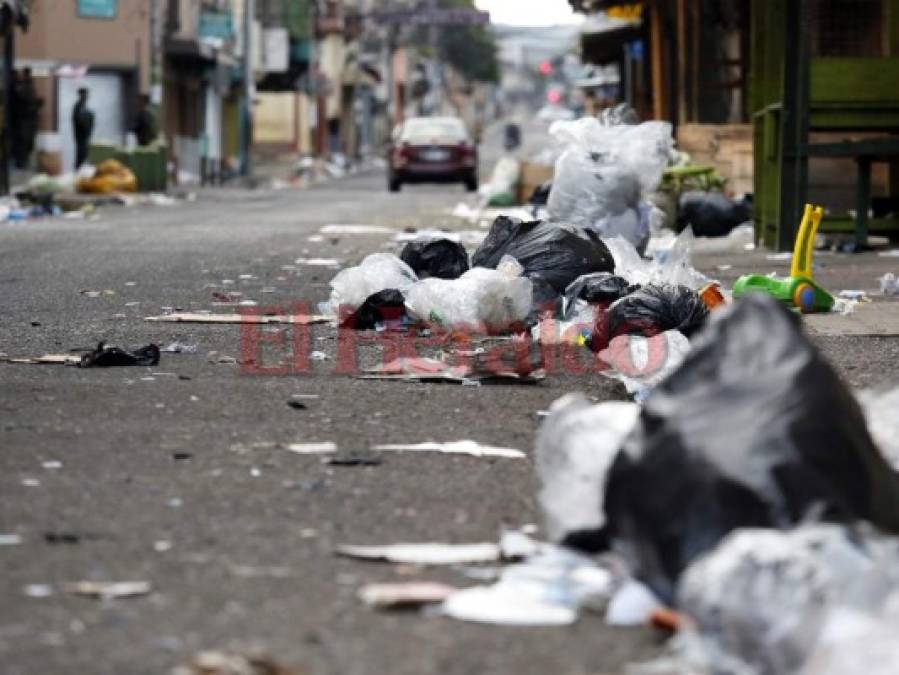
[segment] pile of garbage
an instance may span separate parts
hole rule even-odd
[[[867,413],[802,332],[797,316],[769,297],[751,294],[718,313],[696,337],[682,364],[653,390],[641,408],[624,402],[589,405],[582,396],[568,396],[555,403],[537,442],[537,466],[543,486],[540,496],[551,537],[585,553],[614,552],[655,597],[688,618],[675,655],[636,671],[648,673],[777,673],[862,672],[842,649],[863,639],[890,667],[859,655],[855,657],[878,672],[892,672],[899,655],[884,629],[899,607],[899,476],[895,462],[894,411],[888,406],[897,393],[865,398]]]

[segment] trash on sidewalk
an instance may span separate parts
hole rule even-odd
[[[320,228],[319,232],[324,235],[369,235],[378,234],[385,235],[394,234],[395,230],[382,226],[354,224],[327,224]]]
[[[400,255],[401,260],[407,264],[420,279],[431,277],[443,279],[456,279],[469,270],[469,263],[467,251],[461,244],[445,238],[435,240],[407,243]]]
[[[613,303],[609,309],[607,319],[609,340],[624,335],[638,334],[648,338],[667,331],[678,331],[689,338],[705,325],[709,315],[709,311],[699,294],[687,287],[667,284],[651,284],[643,287]]]
[[[144,581],[126,581],[114,582],[81,581],[64,584],[63,589],[70,594],[95,598],[103,600],[138,597],[149,594],[152,590],[151,582]]]
[[[523,452],[516,449],[484,445],[472,440],[463,440],[451,442],[426,442],[414,444],[379,444],[372,448],[377,451],[428,452],[436,452],[446,454],[454,454],[469,455],[475,457],[488,457],[514,459],[524,459],[528,456]]]
[[[449,330],[462,330],[481,327],[492,333],[502,332],[522,326],[531,310],[533,291],[533,286],[530,280],[522,276],[523,268],[516,260],[505,255],[494,270],[476,266],[455,279],[429,278],[414,284],[406,291],[406,307],[413,318],[434,326]]]
[[[752,202],[746,199],[735,200],[728,197],[719,190],[706,191],[692,190],[680,194],[678,210],[678,225],[680,229],[690,226],[696,237],[722,237],[727,235],[737,227],[752,220]]]
[[[397,289],[386,289],[377,292],[368,297],[357,309],[340,317],[340,327],[358,330],[375,330],[380,324],[389,327],[403,327],[406,316],[405,300],[403,294]]]
[[[96,290],[83,289],[78,292],[83,296],[92,298],[103,297],[110,297],[116,295],[115,291],[110,289]]]
[[[620,236],[603,240],[614,259],[614,272],[634,285],[663,284],[682,285],[697,291],[711,280],[693,267],[691,260],[692,249],[697,241],[689,228],[676,236],[653,239],[652,260],[644,259],[630,243]]]
[[[604,237],[623,236],[640,252],[644,250],[654,228],[649,221],[653,207],[642,198],[657,189],[668,161],[673,144],[671,123],[663,122],[648,122],[637,125],[605,125],[591,116],[574,121],[553,123],[550,132],[564,151],[556,163],[554,178],[547,205],[550,216],[553,221],[591,229]]]
[[[394,289],[405,295],[411,286],[418,280],[412,269],[395,255],[388,253],[375,253],[367,256],[358,266],[343,269],[331,280],[330,285],[332,289],[330,298],[331,310],[338,315],[341,308],[358,308],[373,294],[388,289]]]
[[[358,596],[363,603],[371,607],[382,609],[409,609],[442,602],[457,589],[440,582],[420,582],[367,584],[359,589]]]
[[[205,313],[175,312],[175,313],[144,317],[144,321],[181,323],[234,324],[248,323],[253,324],[285,324],[308,325],[327,323],[334,321],[334,317],[328,315],[302,314],[280,315],[268,315],[252,313],[219,314]]]
[[[158,364],[160,359],[160,351],[158,345],[152,344],[130,351],[114,346],[106,346],[106,342],[100,342],[94,351],[83,354],[78,364],[79,368],[102,367],[137,366],[154,366]]]
[[[711,548],[734,528],[753,526],[789,528],[815,512],[823,519],[843,521],[867,520],[889,531],[899,532],[899,474],[893,472],[869,435],[859,404],[801,330],[797,316],[769,296],[753,294],[717,313],[706,330],[696,337],[682,366],[656,387],[645,403],[636,427],[625,441],[608,474],[604,504],[606,533],[614,548],[624,554],[635,573],[666,601],[671,601],[677,577],[692,560]]]
[[[692,646],[708,664],[731,663],[746,669],[726,672],[749,672],[767,675],[786,673],[843,675],[849,673],[894,673],[899,659],[899,647],[895,639],[895,623],[899,616],[899,538],[883,536],[866,525],[806,524],[788,532],[763,529],[743,529],[731,534],[712,552],[698,559],[685,571],[678,588],[679,608],[693,619],[700,634]],[[865,653],[891,657],[885,663],[867,658]],[[869,663],[874,669],[858,668]]]
[[[628,579],[623,583],[609,600],[605,618],[607,624],[613,626],[641,626],[649,623],[654,612],[662,607],[661,602],[645,585],[633,579]]]
[[[603,610],[612,592],[614,584],[613,575],[589,558],[560,547],[544,546],[524,561],[503,569],[499,580],[492,585],[471,587],[454,592],[443,603],[440,614],[456,619],[480,623],[517,626],[560,626],[574,623],[582,609]]]
[[[538,276],[547,282],[559,294],[564,293],[566,288],[579,277],[596,272],[614,272],[615,265],[612,255],[606,245],[594,231],[580,230],[572,226],[539,221],[526,222],[502,216],[495,220],[485,240],[472,256],[472,266],[496,268],[505,256],[511,256],[522,266],[526,277]]]
[[[254,656],[218,651],[204,651],[198,653],[187,663],[176,667],[170,671],[170,675],[305,675],[305,670],[284,666],[264,656]]]
[[[97,165],[93,176],[89,178],[80,178],[76,183],[77,191],[82,193],[107,194],[127,192],[132,193],[137,192],[137,180],[135,174],[126,166],[114,158],[110,158]]]
[[[196,354],[198,349],[198,344],[191,344],[175,341],[160,349],[160,353]]]
[[[284,449],[297,454],[329,454],[337,452],[338,447],[336,443],[327,441],[329,442],[315,442],[293,443],[284,446]]]
[[[886,273],[878,279],[882,295],[899,295],[899,279],[897,279],[896,275],[892,273]]]
[[[604,525],[603,498],[605,477],[622,443],[636,423],[640,408],[633,403],[613,401],[592,405],[582,393],[565,395],[553,402],[537,436],[535,458],[537,471],[541,484],[539,499],[546,521],[548,536],[553,541],[562,541],[567,535],[575,536],[580,532],[589,532],[600,529]]]
[[[524,367],[520,363],[509,366],[502,364],[467,364],[453,365],[441,360],[429,358],[405,358],[401,357],[390,362],[364,371],[360,379],[394,380],[428,382],[444,382],[458,384],[498,382],[507,383],[535,384],[545,379],[545,371],[528,365]]]
[[[680,366],[690,348],[690,341],[678,330],[670,330],[647,337],[643,335],[622,335],[612,339],[608,347],[599,353],[600,359],[609,365],[610,369],[602,371],[602,375],[622,382],[630,395],[634,396],[637,402],[643,402],[653,389]]]
[[[824,213],[823,207],[814,207],[810,204],[806,204],[803,217],[797,233],[791,260],[790,276],[786,277],[766,276],[757,274],[741,276],[735,283],[733,289],[733,298],[739,298],[751,293],[765,293],[775,298],[789,307],[799,309],[802,313],[829,312],[835,309],[843,309],[835,301],[834,297],[813,279],[813,265],[814,240]]]
[[[342,556],[365,560],[418,565],[452,565],[496,562],[503,559],[501,545],[493,543],[457,544],[435,543],[401,543],[381,546],[338,545],[335,552]]]

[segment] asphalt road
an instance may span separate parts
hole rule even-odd
[[[527,461],[391,454],[378,466],[337,467],[258,443],[332,441],[346,449],[364,449],[375,443],[471,439],[532,452],[539,412],[564,392],[580,390],[599,400],[623,397],[623,390],[594,374],[554,374],[538,386],[495,385],[482,387],[369,381],[335,373],[335,329],[314,326],[309,344],[328,355],[309,375],[244,375],[239,366],[209,362],[209,352],[241,357],[240,330],[235,326],[157,324],[142,320],[167,308],[215,309],[213,293],[238,291],[265,306],[326,300],[332,270],[295,264],[297,258],[337,258],[346,266],[377,250],[398,250],[400,246],[384,235],[316,236],[324,224],[380,224],[394,228],[460,225],[444,212],[466,196],[461,186],[405,188],[401,195],[387,195],[383,174],[376,171],[307,190],[205,191],[196,202],[169,208],[105,209],[98,221],[58,219],[0,226],[0,352],[23,357],[92,346],[102,339],[128,347],[177,341],[198,346],[195,354],[164,354],[159,367],[84,370],[62,366],[0,365],[0,534],[18,533],[23,543],[0,547],[0,659],[7,675],[43,673],[163,673],[201,648],[249,649],[304,668],[308,674],[593,674],[618,672],[624,662],[656,653],[662,637],[648,629],[611,629],[593,615],[568,628],[518,629],[479,626],[411,613],[376,613],[355,599],[359,586],[371,581],[423,579],[472,584],[458,570],[418,570],[335,558],[338,543],[376,544],[403,541],[494,542],[502,529],[540,522],[533,465]],[[899,352],[896,338],[833,338],[818,339],[854,386],[895,382]],[[62,583],[83,580],[149,580],[155,589],[149,596],[105,602],[64,594]],[[876,269],[856,261],[827,263],[823,273],[843,287],[873,287]],[[55,590],[49,597],[31,597],[25,588],[45,583]],[[316,395],[299,411],[286,404],[296,394]],[[742,256],[729,275],[762,262]],[[719,255],[704,262],[708,270],[736,258]],[[376,348],[359,349],[364,364],[377,361]],[[113,291],[90,298],[82,290]]]

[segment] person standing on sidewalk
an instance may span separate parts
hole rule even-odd
[[[87,106],[89,94],[88,88],[78,88],[78,99],[72,111],[72,126],[74,131],[76,148],[76,154],[75,169],[79,168],[87,160],[90,141],[94,126],[94,112]]]
[[[147,94],[142,94],[139,99],[139,107],[132,130],[136,137],[137,141],[140,146],[146,146],[153,142],[157,136],[157,129],[155,116],[151,108],[150,98]]]
[[[12,101],[14,118],[17,123],[13,131],[12,143],[13,149],[13,157],[17,168],[26,169],[34,150],[35,138],[37,133],[39,112],[43,102],[38,95],[30,67],[25,69],[17,76],[13,92],[14,96]]]

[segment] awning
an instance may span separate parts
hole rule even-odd
[[[621,60],[625,44],[642,39],[643,35],[642,24],[609,18],[604,17],[593,17],[585,23],[581,33],[581,42],[582,58],[585,63],[604,64],[615,62]]]

